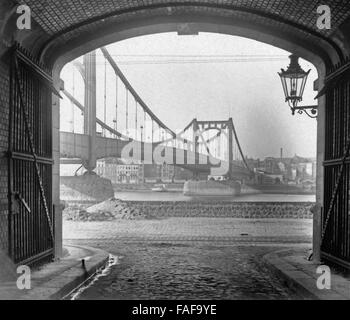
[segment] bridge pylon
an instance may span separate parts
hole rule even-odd
[[[83,70],[85,86],[84,105],[85,105],[84,116],[84,134],[88,135],[89,139],[88,150],[88,159],[84,159],[83,164],[84,168],[90,173],[93,173],[93,171],[96,167],[96,106],[96,52],[92,51],[84,56],[83,63]]]
[[[234,131],[233,122],[232,118],[229,118],[228,123],[228,154],[229,166],[228,173],[227,175],[229,179],[232,179],[233,177],[232,172],[233,174],[233,138],[234,140],[233,133]]]
[[[193,150],[195,153],[195,164],[198,164],[199,162],[199,127],[197,119],[193,119],[193,140],[192,138],[193,144]]]

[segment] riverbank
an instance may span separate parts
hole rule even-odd
[[[176,191],[166,192],[155,192],[147,190],[141,191],[115,191],[115,197],[125,201],[147,201],[152,202],[152,201],[175,202],[218,202],[216,201],[225,202],[315,202],[316,198],[315,195],[307,195],[285,194],[272,194],[256,193],[244,194],[232,196],[210,196],[196,197],[186,196],[181,192]]]

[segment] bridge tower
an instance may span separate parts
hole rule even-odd
[[[191,159],[191,164],[200,166],[204,164],[200,161],[207,161],[200,156],[204,154],[214,158],[218,155],[218,160],[225,166],[221,168],[225,170],[216,171],[216,175],[223,175],[230,180],[239,179],[248,172],[252,174],[246,161],[240,145],[232,118],[225,120],[200,121],[195,118],[183,130],[184,133],[188,131],[192,137],[187,149],[194,153],[194,159]],[[199,178],[199,173],[202,171],[194,169],[193,172],[193,178]],[[218,149],[215,148],[215,155],[212,154],[213,150],[209,149],[218,141]],[[206,132],[210,132],[209,131],[217,133],[209,138],[210,134],[206,137]],[[224,152],[220,152],[222,147]],[[184,141],[188,141],[185,138]]]
[[[233,169],[232,171],[233,163],[233,130],[234,132],[233,122],[232,118],[229,118],[228,123],[228,157],[229,165],[228,178],[230,179],[234,178],[232,176]]]
[[[85,105],[84,116],[84,134],[89,135],[88,154],[88,159],[83,160],[83,165],[86,170],[91,174],[96,167],[96,51],[92,51],[84,56],[83,65],[83,70],[85,86],[84,107]]]
[[[196,117],[193,120],[193,139],[192,137],[193,145],[193,152],[195,152],[195,156],[194,163],[197,164],[199,163],[199,125]],[[193,174],[193,178],[196,180],[200,179],[199,178],[199,173],[196,171],[194,171]]]

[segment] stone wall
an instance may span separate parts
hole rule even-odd
[[[247,218],[305,218],[310,219],[312,218],[312,214],[310,210],[314,203],[308,202],[230,202],[210,202],[206,203],[200,202],[164,202],[142,201],[126,201],[132,206],[143,212],[148,217],[224,217]]]

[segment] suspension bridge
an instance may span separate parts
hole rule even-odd
[[[97,160],[111,157],[126,160],[130,163],[157,164],[169,164],[181,167],[191,171],[195,177],[201,173],[209,175],[225,176],[229,179],[245,179],[251,176],[252,172],[246,162],[232,118],[220,121],[205,121],[194,119],[180,132],[175,132],[162,122],[146,103],[142,99],[125,76],[105,47],[100,48],[104,62],[103,105],[103,119],[97,117],[97,74],[96,64],[97,52],[93,51],[85,55],[82,62],[74,61],[74,67],[79,71],[84,83],[84,104],[75,97],[74,80],[72,92],[62,88],[62,92],[73,108],[79,110],[82,117],[82,127],[79,133],[72,119],[73,126],[70,131],[60,131],[60,150],[61,164],[81,164],[88,172],[92,173],[96,167]],[[111,84],[107,76],[107,67],[112,69],[115,84]],[[112,104],[106,101],[113,98]],[[106,92],[113,86],[112,92]]]

